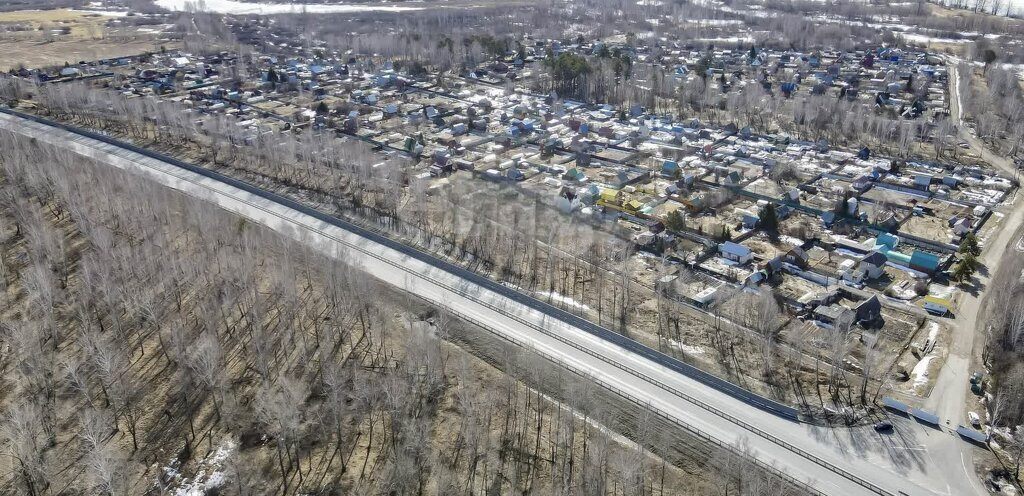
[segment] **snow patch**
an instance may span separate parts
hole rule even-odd
[[[180,462],[175,459],[167,466],[163,467],[163,480],[167,481],[168,488],[166,492],[175,496],[203,496],[223,486],[228,480],[223,467],[225,461],[235,449],[236,445],[232,441],[227,441],[200,461],[194,479],[182,477],[180,470]]]
[[[125,17],[128,15],[128,11],[102,10],[73,10],[72,12],[80,13],[86,15],[96,15],[110,17]]]
[[[590,307],[571,298],[560,294],[556,292],[549,292],[539,291],[535,294],[544,298],[550,298],[552,301],[567,305],[572,308],[577,310],[590,311]]]
[[[928,341],[931,343],[935,343],[939,333],[940,327],[938,323],[934,322],[929,322],[929,332]]]
[[[699,346],[685,344],[668,338],[669,346],[672,348],[680,351],[686,354],[691,355],[699,355],[705,353],[704,348]]]
[[[893,298],[900,300],[908,301],[917,298],[917,293],[913,289],[896,286],[895,285],[890,289]]]
[[[912,371],[911,375],[913,379],[913,384],[915,388],[927,386],[929,379],[928,370],[930,363],[934,357],[932,354],[921,359],[915,366]]]

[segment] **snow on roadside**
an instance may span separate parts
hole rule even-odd
[[[590,311],[590,307],[573,299],[570,297],[564,296],[557,292],[538,291],[534,293],[539,297],[545,299],[549,299],[554,303],[558,303],[566,305],[575,310]],[[520,287],[503,280],[502,285],[519,291],[524,291]]]
[[[704,348],[699,346],[685,344],[671,339],[668,339],[669,346],[674,349],[681,351],[688,355],[699,355],[705,353]]]
[[[566,305],[576,310],[591,311],[590,307],[582,303],[578,302],[570,297],[564,296],[556,292],[551,292],[539,291],[535,293],[545,299],[549,298],[553,301]]]

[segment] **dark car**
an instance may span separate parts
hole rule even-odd
[[[876,431],[881,432],[885,432],[893,430],[893,426],[890,422],[884,421],[880,422],[874,424],[873,427]]]

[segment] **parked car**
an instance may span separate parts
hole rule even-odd
[[[878,432],[887,432],[893,430],[893,424],[887,421],[884,421],[873,424],[873,428]]]

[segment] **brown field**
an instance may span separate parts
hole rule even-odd
[[[157,33],[142,31],[133,26],[120,27],[109,25],[111,21],[119,18],[64,9],[42,11],[26,10],[0,13],[0,70],[4,71],[21,66],[32,68],[135,54],[159,50],[162,45],[169,50],[178,46],[176,42],[165,40]]]

